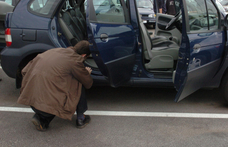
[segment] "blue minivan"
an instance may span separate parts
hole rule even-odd
[[[9,77],[15,78],[17,87],[20,87],[21,79],[21,71],[26,64],[38,54],[43,52],[52,48],[74,46],[79,40],[88,40],[90,43],[91,56],[85,61],[85,65],[93,69],[92,76],[94,80],[94,85],[109,85],[113,87],[124,86],[153,87],[175,87],[178,92],[175,99],[176,103],[202,87],[216,88],[221,88],[224,97],[228,100],[228,67],[228,60],[227,51],[228,47],[227,38],[227,18],[217,5],[215,0],[175,0],[176,16],[157,13],[155,35],[151,37],[144,25],[137,8],[136,0],[112,0],[110,7],[99,7],[106,10],[96,13],[93,5],[95,0],[87,0],[87,7],[85,12],[84,0],[21,0],[15,8],[13,12],[7,14],[5,22],[6,31],[5,31],[7,47],[5,47],[1,53],[1,64],[4,71]]]

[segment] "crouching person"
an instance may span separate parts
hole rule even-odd
[[[89,41],[79,41],[74,47],[62,48],[57,48],[51,49],[43,53],[38,55],[23,68],[22,73],[23,78],[21,87],[20,96],[17,102],[21,104],[28,105],[32,108],[35,113],[32,119],[33,124],[35,125],[37,130],[44,131],[49,127],[49,123],[52,121],[55,116],[65,119],[71,120],[73,115],[76,111],[77,115],[76,126],[78,128],[82,128],[90,122],[90,116],[83,114],[87,109],[87,102],[85,98],[85,91],[84,87],[88,90],[92,85],[93,81],[90,75],[92,71],[90,67],[85,67],[83,63],[86,58],[90,55],[89,45]]]

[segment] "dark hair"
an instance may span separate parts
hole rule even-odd
[[[88,57],[91,53],[89,47],[89,42],[85,40],[81,40],[83,41],[79,41],[73,48],[77,54],[78,53],[79,55],[86,54]]]

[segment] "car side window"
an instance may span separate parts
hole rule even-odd
[[[99,22],[117,23],[126,23],[127,19],[125,18],[129,15],[125,13],[129,13],[128,11],[124,11],[124,6],[126,9],[126,2],[119,0],[93,0],[93,4],[96,15],[96,20]]]
[[[1,1],[5,2],[10,5],[14,5],[12,4],[12,0],[0,0]]]
[[[50,17],[51,15],[54,11],[56,7],[56,5],[62,0],[32,0],[31,2],[30,0],[29,8],[28,8],[30,12],[35,14],[45,16]]]
[[[203,0],[188,0],[186,1],[188,13],[189,19],[190,31],[204,30],[207,29],[205,30],[209,29],[206,27],[208,27],[207,20],[207,14],[206,10],[205,1]]]
[[[193,31],[198,31],[213,30],[217,30],[219,26],[218,21],[219,23],[219,19],[217,10],[211,1],[212,0],[186,0],[187,7],[189,19],[189,22],[190,32]]]
[[[219,16],[218,16],[219,14],[213,3],[212,4],[211,0],[206,0],[207,7],[208,13],[208,18],[209,30],[217,30],[219,27]]]

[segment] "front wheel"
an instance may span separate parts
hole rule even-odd
[[[226,101],[228,104],[228,72],[226,72],[224,77],[223,78],[221,82],[220,89],[222,96]]]

